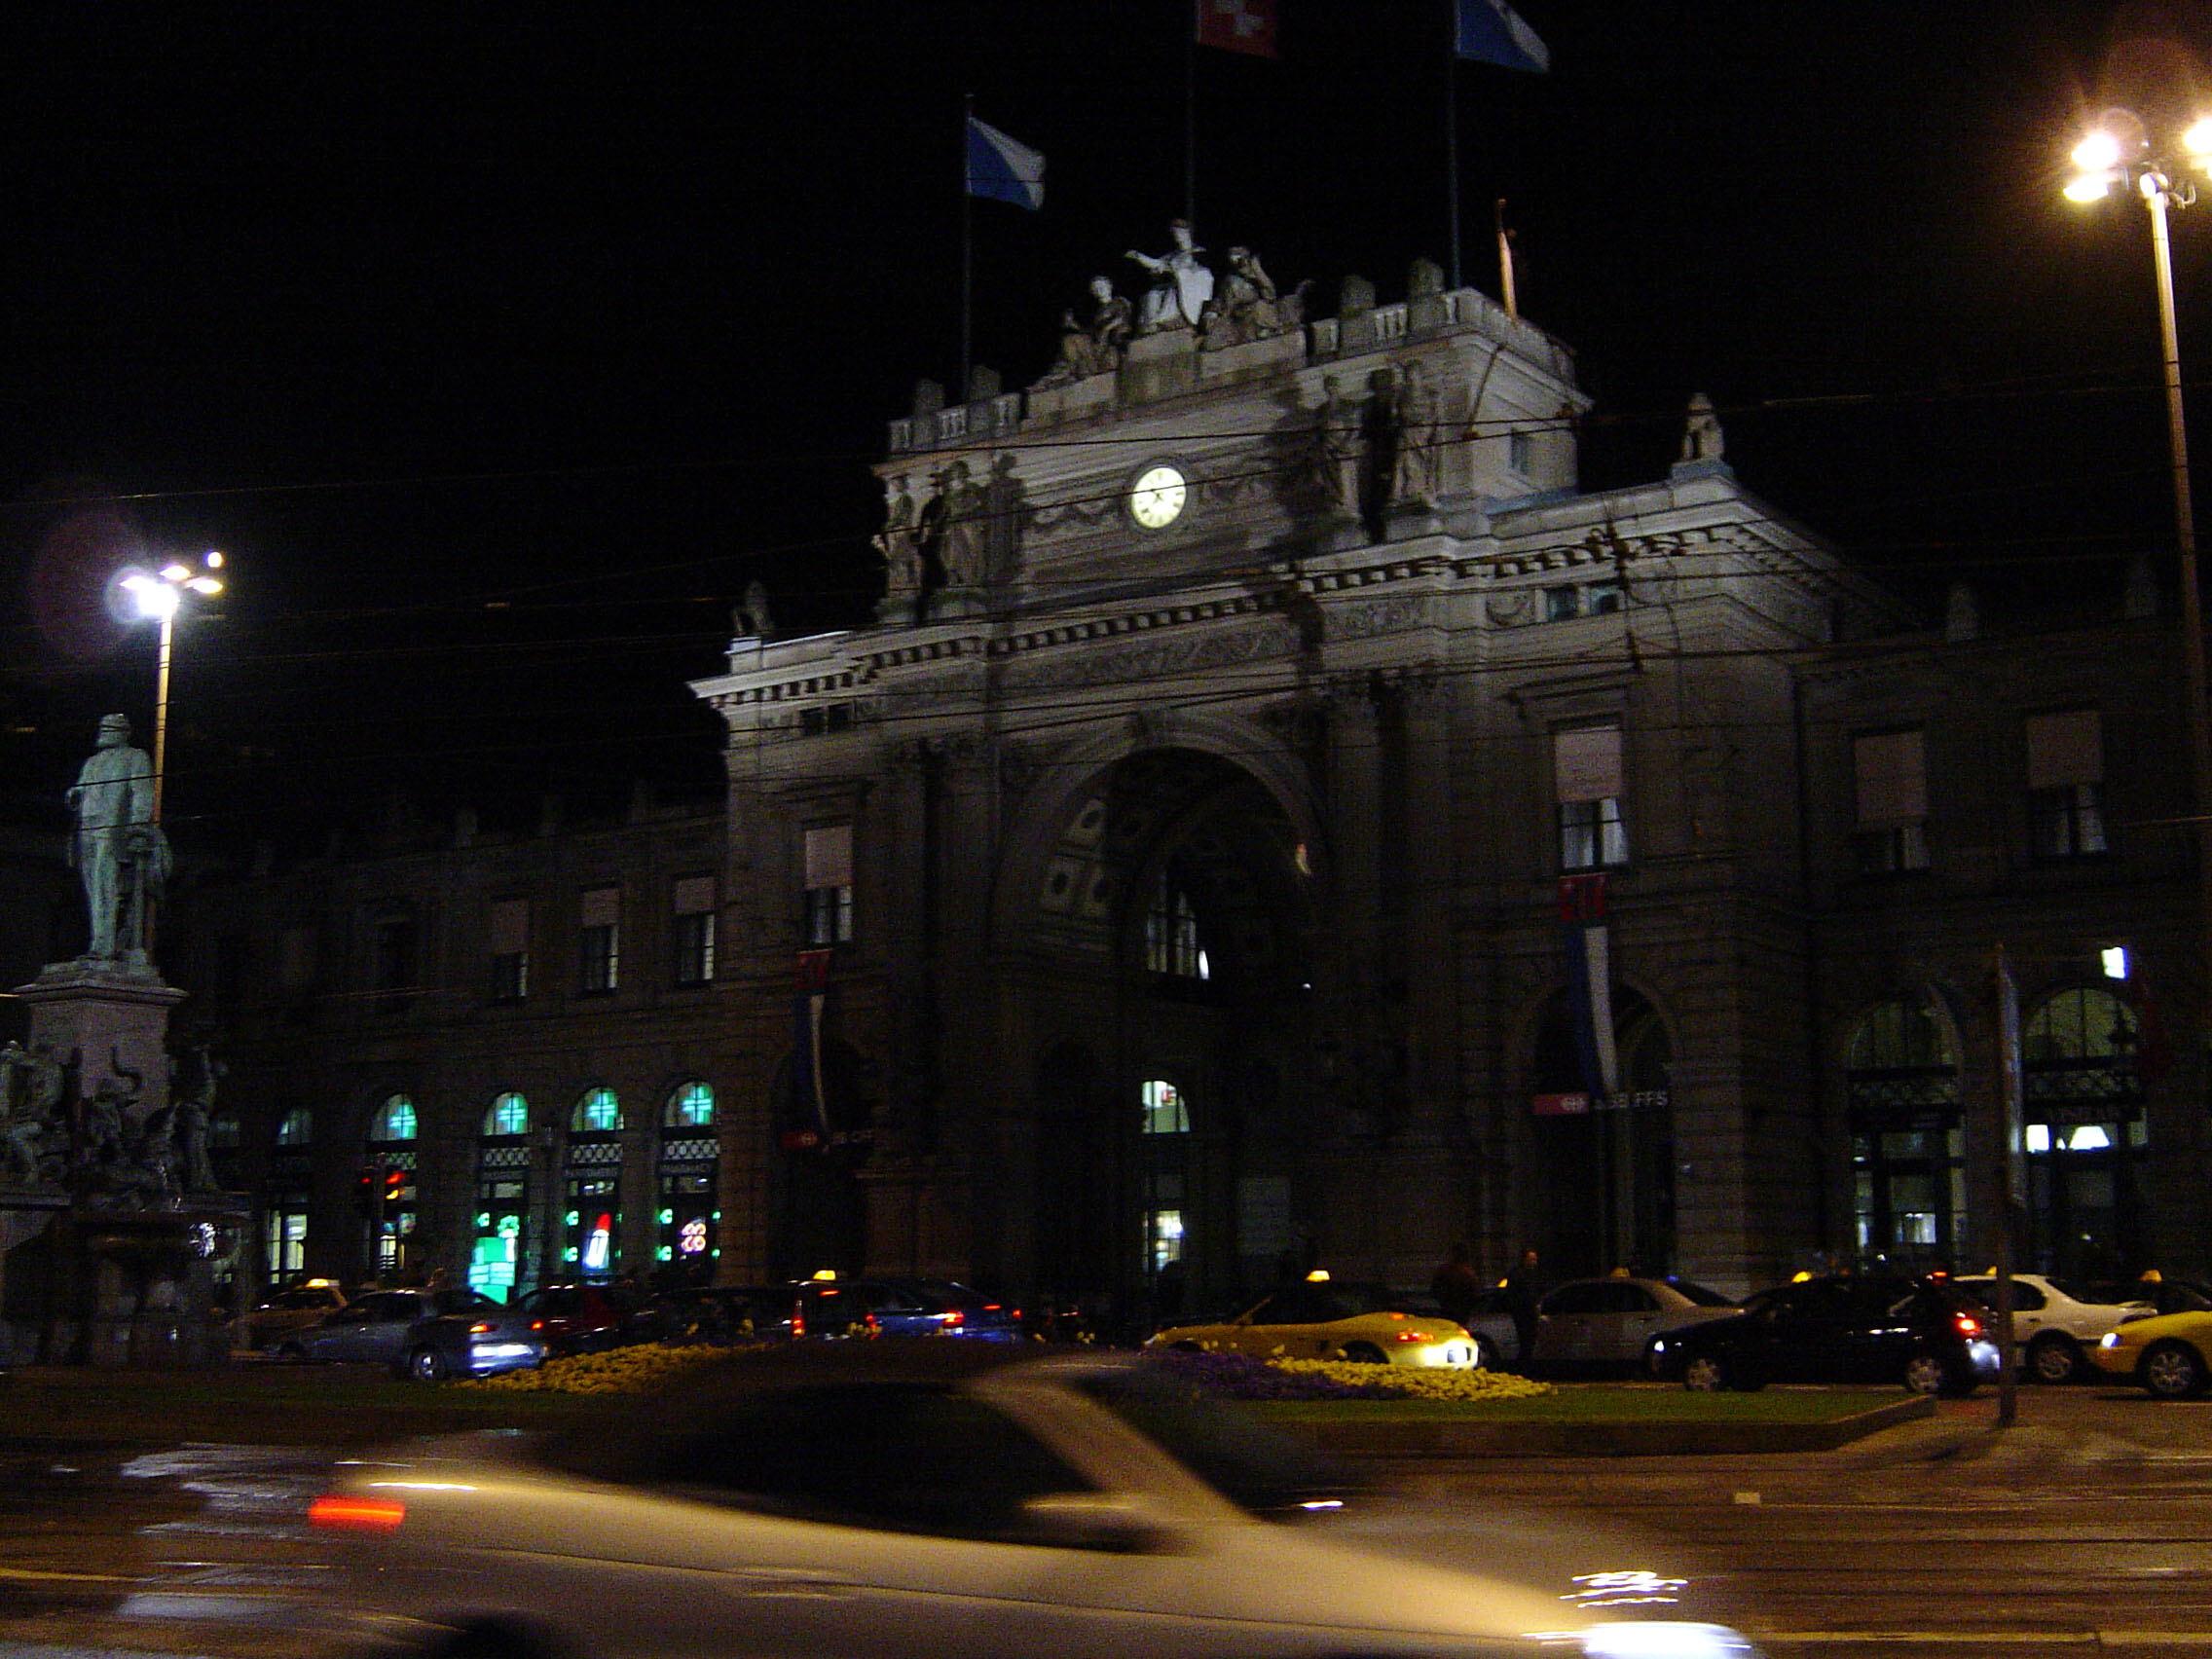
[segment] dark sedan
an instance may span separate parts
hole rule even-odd
[[[398,1375],[426,1382],[496,1375],[513,1370],[534,1369],[556,1351],[548,1340],[544,1321],[535,1316],[526,1306],[474,1303],[456,1310],[420,1319],[409,1328],[393,1363]]]
[[[817,1276],[798,1285],[792,1335],[813,1338],[898,1336],[940,1336],[1012,1343],[1022,1341],[1019,1310],[957,1281],[918,1277],[890,1277],[845,1280]]]
[[[1758,1294],[1736,1314],[1685,1327],[1653,1341],[1653,1367],[1694,1390],[1755,1389],[1771,1382],[1896,1382],[1914,1393],[1964,1396],[1999,1373],[2001,1359],[1985,1309],[1943,1281],[1876,1274],[1811,1278]]]
[[[373,1291],[329,1313],[315,1323],[286,1335],[276,1348],[279,1358],[323,1362],[364,1362],[387,1365],[400,1364],[413,1346],[409,1335],[420,1322],[442,1315],[499,1311],[499,1305],[475,1292],[457,1288],[410,1288]]]

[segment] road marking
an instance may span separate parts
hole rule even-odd
[[[135,1582],[135,1574],[120,1574],[90,1573],[0,1567],[0,1579],[67,1581],[84,1582]]]

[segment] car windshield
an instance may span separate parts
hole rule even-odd
[[[1337,1510],[1372,1490],[1362,1477],[1189,1386],[1146,1370],[1121,1370],[1085,1380],[1084,1392],[1156,1444],[1235,1505],[1258,1517],[1280,1521],[1307,1519]]]
[[[1709,1287],[1690,1281],[1676,1279],[1666,1280],[1672,1289],[1696,1306],[1712,1308],[1732,1308],[1736,1305],[1734,1300]]]

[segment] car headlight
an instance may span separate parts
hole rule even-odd
[[[2120,1341],[2119,1331],[2107,1332],[2100,1340],[2099,1347],[2108,1348],[2118,1348]]]
[[[1585,1659],[1757,1659],[1758,1650],[1745,1636],[1725,1626],[1699,1623],[1646,1622],[1598,1625],[1581,1634],[1580,1642]]]

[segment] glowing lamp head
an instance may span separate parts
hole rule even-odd
[[[2073,179],[2064,189],[2063,194],[2068,200],[2080,203],[2093,203],[2106,198],[2120,181],[2118,170],[2085,172]]]
[[[150,575],[135,572],[123,578],[122,585],[131,596],[141,616],[165,620],[174,615],[179,604],[179,591],[172,583]]]
[[[2120,138],[2108,129],[2098,129],[2083,138],[2071,153],[2072,163],[2085,172],[2105,172],[2115,167],[2121,158],[2122,148]]]
[[[2181,139],[2182,148],[2197,165],[2203,166],[2212,161],[2212,116],[2197,121],[2185,131]]]

